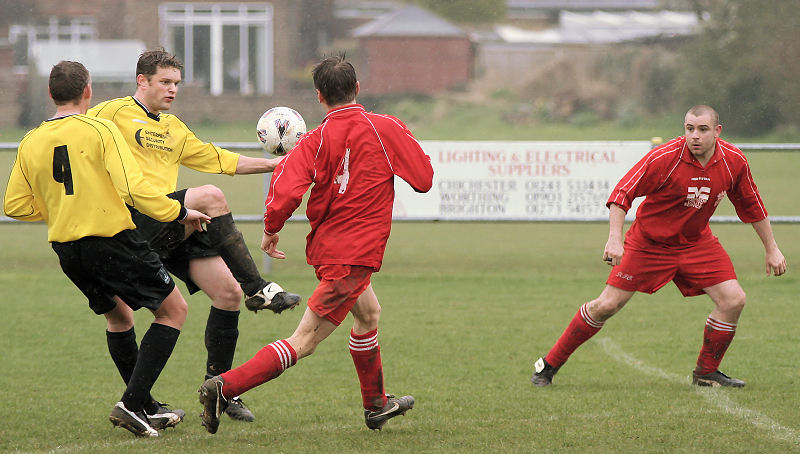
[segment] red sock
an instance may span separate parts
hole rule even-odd
[[[376,329],[365,334],[357,335],[351,330],[349,343],[350,353],[358,375],[362,394],[363,408],[373,411],[383,408],[387,402],[385,394],[383,379],[382,364]]]
[[[699,375],[705,375],[717,371],[720,363],[735,334],[736,324],[718,321],[708,316],[704,330],[703,343],[698,358],[695,373]]]
[[[565,363],[569,357],[576,349],[599,331],[605,322],[596,322],[589,316],[586,310],[586,304],[582,305],[556,343],[545,357],[546,362],[554,367],[559,367]]]
[[[285,370],[297,363],[297,354],[286,340],[279,340],[265,346],[249,360],[243,364],[220,375],[224,379],[223,396],[227,398],[236,397],[253,388],[277,377]]]

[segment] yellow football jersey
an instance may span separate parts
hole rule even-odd
[[[239,155],[209,143],[204,143],[176,116],[164,113],[152,114],[132,96],[102,102],[88,110],[88,114],[113,121],[121,131],[143,171],[146,178],[158,189],[166,194],[176,191],[179,170],[181,164],[200,172],[234,175],[238,164]]]
[[[32,221],[45,220],[48,225],[48,241],[65,242],[88,236],[110,237],[123,230],[135,228],[126,204],[160,221],[173,221],[181,211],[180,203],[167,197],[145,180],[141,170],[117,127],[110,121],[78,114],[47,120],[26,134],[20,143],[5,195],[4,210],[7,216],[22,220]]]

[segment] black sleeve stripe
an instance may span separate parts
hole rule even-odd
[[[33,186],[31,182],[25,172],[20,168],[20,172],[25,180],[28,184],[29,187],[33,188]],[[30,212],[14,217],[23,217],[32,215],[34,213],[34,209],[33,208]],[[16,165],[16,160],[18,160],[19,156],[15,159],[15,164],[13,165]],[[10,181],[10,174],[9,176],[9,183]],[[8,184],[7,182],[7,186],[8,188]]]
[[[32,134],[30,134],[38,128],[38,126],[27,133],[20,142],[18,149],[22,148]],[[29,187],[34,188],[30,180],[20,165],[20,171],[23,176]],[[33,208],[30,212],[16,217],[21,217],[33,215],[34,211]],[[15,158],[15,162],[12,167],[16,165],[19,158],[19,154],[18,152]],[[10,173],[9,175],[9,179],[7,183],[6,188],[8,188],[8,183],[10,183]]]
[[[218,172],[221,174],[223,174],[223,168],[222,163],[221,154],[214,144],[211,145],[215,147],[215,149],[216,153],[220,171]],[[237,167],[238,165],[238,159],[237,161]],[[235,168],[234,170],[234,175],[235,173]]]

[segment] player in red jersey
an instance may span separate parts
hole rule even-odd
[[[314,267],[320,283],[308,301],[306,312],[292,336],[269,344],[243,365],[205,381],[199,391],[203,407],[203,424],[209,432],[215,433],[228,399],[275,378],[299,359],[307,356],[342,323],[348,312],[353,314],[354,322],[349,341],[350,352],[360,381],[366,426],[371,429],[380,429],[388,419],[404,413],[414,405],[412,396],[397,397],[385,395],[377,329],[381,308],[370,282],[371,274],[380,269],[391,226],[395,174],[406,181],[418,192],[427,192],[432,186],[433,171],[430,160],[406,126],[395,117],[368,112],[355,101],[359,86],[353,66],[342,57],[329,57],[319,63],[312,72],[319,101],[328,111],[320,126],[306,134],[274,171],[266,201],[265,228],[261,249],[274,258],[285,258],[285,254],[276,248],[281,228],[301,202],[303,194],[313,184],[306,211],[311,227],[307,240],[306,254],[308,263]]]
[[[693,385],[744,387],[744,381],[729,377],[717,369],[734,336],[737,323],[747,297],[738,282],[731,260],[709,227],[709,220],[722,198],[728,195],[741,221],[751,224],[765,247],[766,273],[780,276],[786,272],[786,261],[775,240],[767,214],[744,155],[738,148],[719,138],[722,128],[716,111],[709,106],[699,105],[690,109],[685,116],[685,134],[651,151],[630,170],[616,186],[607,202],[609,209],[609,236],[602,259],[613,267],[604,289],[598,298],[582,305],[564,332],[546,356],[536,361],[532,381],[535,386],[550,386],[554,375],[576,349],[600,330],[606,321],[623,307],[636,291],[653,293],[672,280],[684,296],[709,295],[716,306],[706,320],[703,342],[693,375]],[[647,196],[638,209],[636,218],[625,236],[623,245],[622,232],[625,215],[635,198]]]

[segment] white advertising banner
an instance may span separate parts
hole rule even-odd
[[[608,210],[605,205],[611,191],[626,172],[650,150],[650,141],[590,142],[457,141],[421,141],[422,147],[431,158],[434,171],[433,188],[426,194],[415,193],[402,179],[396,178],[396,194],[393,217],[398,220],[486,220],[533,221],[608,220]]]

